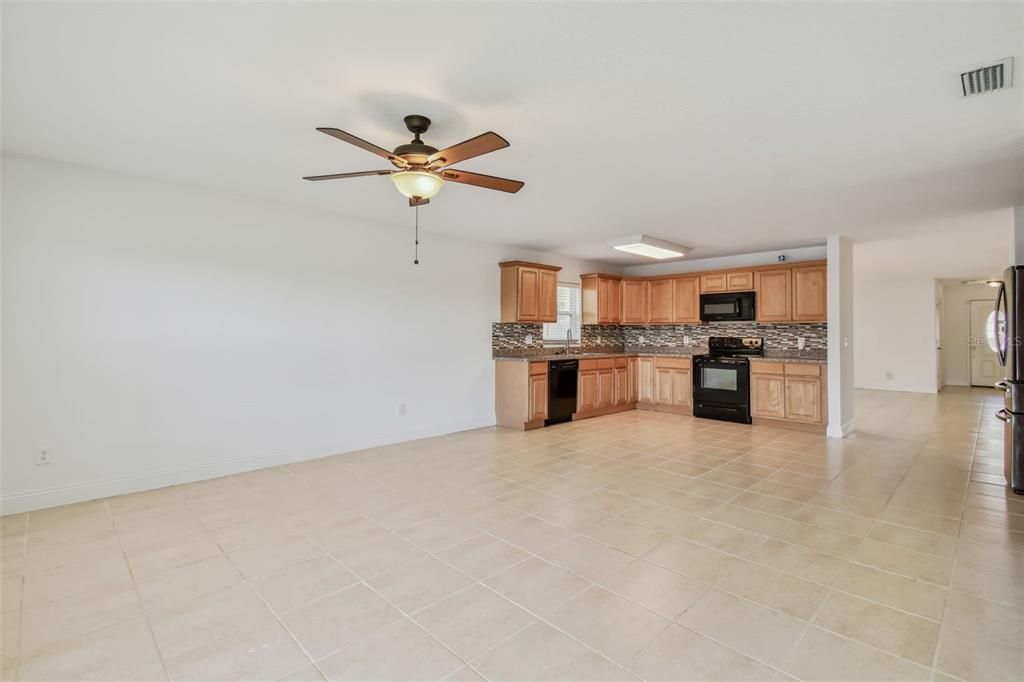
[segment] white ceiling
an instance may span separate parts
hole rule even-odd
[[[372,177],[319,183],[302,182],[301,175],[380,168],[379,158],[313,131],[316,126],[337,126],[387,148],[408,141],[401,116],[421,112],[435,121],[425,140],[439,148],[491,129],[510,139],[511,148],[464,163],[461,168],[527,181],[518,196],[449,184],[420,217],[426,230],[624,264],[642,261],[608,249],[604,239],[640,232],[693,247],[693,258],[821,244],[829,233],[845,233],[860,241],[920,232],[926,225],[1023,203],[1024,131],[1024,3],[571,4],[133,3],[3,3],[3,144],[7,150],[265,197],[407,227],[413,216],[387,178]],[[964,100],[958,87],[960,71],[1009,56],[1018,60],[1018,85],[1008,91]]]

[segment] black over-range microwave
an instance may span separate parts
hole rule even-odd
[[[753,321],[755,317],[755,292],[733,292],[731,293],[700,294],[700,320],[705,321]]]

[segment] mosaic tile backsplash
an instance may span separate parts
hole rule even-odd
[[[698,325],[659,325],[622,327],[624,335],[623,343],[626,349],[640,346],[669,348],[683,346],[684,336],[690,336],[690,345],[707,346],[708,336],[764,337],[766,348],[776,350],[797,350],[797,337],[804,337],[806,349],[821,350],[827,349],[827,323],[778,324],[774,323],[761,324],[750,322],[715,322]]]
[[[619,351],[640,348],[672,348],[684,346],[684,336],[690,336],[690,346],[707,346],[708,336],[751,336],[764,337],[766,348],[773,350],[797,350],[797,337],[804,337],[807,350],[827,350],[827,323],[779,324],[761,324],[750,322],[716,322],[697,325],[652,325],[646,326],[582,325],[580,345],[587,351]],[[543,325],[538,323],[492,323],[492,353],[543,348]],[[532,334],[532,342],[528,344],[524,338]]]

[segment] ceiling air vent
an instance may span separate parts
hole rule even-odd
[[[961,74],[962,89],[964,96],[971,96],[1005,89],[1012,86],[1013,58],[1007,58],[994,64],[975,69]]]

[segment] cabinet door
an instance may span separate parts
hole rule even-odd
[[[713,273],[701,276],[701,293],[725,292],[727,289],[726,277],[724,273]]]
[[[728,291],[750,291],[754,289],[754,275],[753,271],[726,272],[726,286]]]
[[[649,298],[648,321],[653,324],[671,323],[673,319],[673,301],[674,281],[669,279],[653,280],[648,283]]]
[[[621,293],[622,289],[620,280],[608,280],[609,284],[608,293],[609,291],[609,324],[620,324],[622,315],[622,298]]]
[[[785,417],[790,420],[811,423],[821,423],[822,416],[821,403],[821,382],[819,378],[805,377],[785,377]]]
[[[609,307],[611,303],[610,296],[610,289],[611,280],[597,277],[597,320],[598,324],[609,324],[611,319],[611,313]]]
[[[674,383],[673,370],[669,368],[665,368],[655,367],[655,403],[669,405],[673,404]]]
[[[673,323],[700,323],[699,298],[700,293],[699,286],[699,277],[687,277],[673,280],[674,290],[674,300]]]
[[[671,394],[672,404],[678,406],[691,405],[691,390],[692,386],[690,370],[680,369],[673,369],[671,372],[671,379],[672,389]]]
[[[529,421],[540,420],[547,418],[547,401],[548,395],[546,375],[541,374],[529,376],[529,400],[528,417]]]
[[[826,284],[827,272],[825,264],[805,267],[794,267],[792,271],[793,275],[793,296],[792,317],[793,321],[825,321],[827,317],[827,297]]]
[[[557,273],[549,270],[538,270],[538,276],[539,280],[538,287],[539,310],[538,317],[538,321],[551,322],[557,322]]]
[[[615,378],[613,369],[608,369],[598,371],[598,407],[608,407],[614,405],[615,395]]]
[[[750,374],[750,381],[751,414],[755,417],[785,418],[784,399],[784,378],[779,375],[770,375]]]
[[[655,391],[654,358],[639,358],[637,361],[637,400],[641,402],[652,403],[655,401]]]
[[[540,315],[539,284],[540,271],[536,269],[520,267],[518,271],[517,299],[518,303],[518,319],[524,321],[538,321]]]
[[[581,412],[596,409],[598,404],[598,375],[597,370],[581,371],[578,376],[578,411]]]
[[[647,324],[647,281],[622,280],[622,313],[621,320],[622,324]]]
[[[614,369],[614,395],[613,404],[618,405],[622,405],[629,402],[628,368],[624,367]]]
[[[758,271],[755,278],[755,299],[756,317],[759,322],[775,322],[790,321],[792,317],[791,307],[792,273],[790,269]]]
[[[627,364],[627,373],[626,377],[627,385],[627,391],[626,398],[627,402],[636,402],[637,398],[637,358],[629,358]]]

